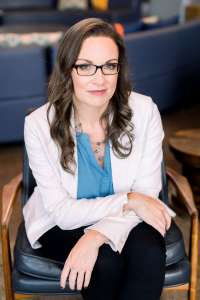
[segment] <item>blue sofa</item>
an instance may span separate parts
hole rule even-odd
[[[151,96],[157,104],[161,113],[170,109],[174,109],[179,105],[199,101],[200,71],[200,45],[197,40],[200,35],[200,20],[183,24],[154,30],[144,31],[125,35],[125,41],[133,87],[135,91]],[[35,45],[11,48],[0,47],[0,143],[23,141],[23,126],[24,118],[28,111],[41,105],[46,101],[46,92],[48,78],[52,70],[55,60],[57,49],[57,45],[53,45],[47,48]]]
[[[155,30],[138,32],[131,34],[127,34],[125,37],[125,41],[132,80],[133,88],[136,91],[152,96],[155,102],[157,103],[160,110],[162,112],[175,107],[183,103],[189,103],[199,101],[200,71],[200,45],[199,41],[200,33],[200,20],[197,21],[189,22],[182,25],[178,25]]]
[[[0,48],[0,124],[0,143],[14,142],[23,141],[23,134],[24,118],[27,113],[33,109],[41,105],[45,102],[46,98],[47,71],[46,64],[46,49],[38,46],[6,48]]]
[[[127,20],[133,21],[139,19],[141,15],[141,4],[142,0],[109,0],[109,9],[106,11],[101,11],[93,10],[89,1],[89,6],[87,10],[77,9],[72,9],[58,10],[58,0],[0,0],[0,8],[3,12],[2,21],[2,25],[24,25],[49,24],[54,25],[56,24],[66,26],[70,26],[76,22],[84,18],[93,17],[98,17],[103,19],[109,22],[124,22]]]

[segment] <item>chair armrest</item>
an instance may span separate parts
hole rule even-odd
[[[2,228],[8,228],[14,205],[19,191],[21,189],[22,183],[22,172],[15,177],[7,184],[3,187],[2,193],[2,197],[1,201],[2,209],[1,224]]]
[[[168,167],[167,166],[166,170],[168,177],[171,181],[180,194],[183,201],[191,218],[190,238],[189,245],[189,257],[191,264],[190,287],[191,291],[196,291],[197,287],[198,267],[198,262],[199,234],[199,230],[198,211],[194,201],[193,194],[189,183],[186,177],[177,173],[177,172],[172,169]]]
[[[193,194],[189,183],[186,177],[176,172],[176,171],[169,167],[166,167],[166,172],[169,179],[175,187],[176,189],[180,194],[190,216],[192,216],[193,215],[198,217],[198,211],[196,206],[194,200]]]

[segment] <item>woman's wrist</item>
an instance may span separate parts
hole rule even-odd
[[[128,192],[127,195],[128,201],[133,199],[133,192]]]
[[[108,241],[108,238],[104,235],[97,231],[92,229],[91,229],[86,232],[92,235],[94,240],[95,240],[95,245],[96,243],[97,247],[101,247],[102,245]]]
[[[127,204],[124,205],[123,210],[124,211],[130,211],[131,209],[133,212],[136,204],[136,201],[135,201],[137,198],[136,199],[137,193],[133,192],[128,192],[127,195]]]

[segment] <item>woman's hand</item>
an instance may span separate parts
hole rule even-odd
[[[81,237],[73,248],[68,256],[61,274],[60,284],[62,288],[64,288],[68,279],[69,285],[72,290],[76,288],[77,290],[81,290],[83,285],[85,289],[89,284],[93,268],[95,264],[98,254],[99,249],[102,244],[106,242],[107,238],[100,233],[94,230],[89,230]]]
[[[140,193],[134,192],[130,193],[128,193],[128,199],[129,199],[128,203],[124,205],[124,210],[132,210],[145,222],[153,227],[160,232],[162,236],[165,236],[166,230],[168,230],[171,224],[171,218],[166,209],[164,205],[159,201],[158,200]]]

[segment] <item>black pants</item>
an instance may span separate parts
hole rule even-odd
[[[81,294],[85,300],[159,300],[164,282],[166,252],[164,239],[160,233],[146,223],[142,222],[131,231],[125,244],[121,254],[112,250],[109,245],[104,244],[100,247],[98,257],[94,267],[89,285],[86,289],[82,289]],[[40,239],[40,242],[43,246],[43,250],[46,256],[64,262],[72,248],[83,234],[84,227],[73,230],[64,231],[56,226],[43,235]]]

